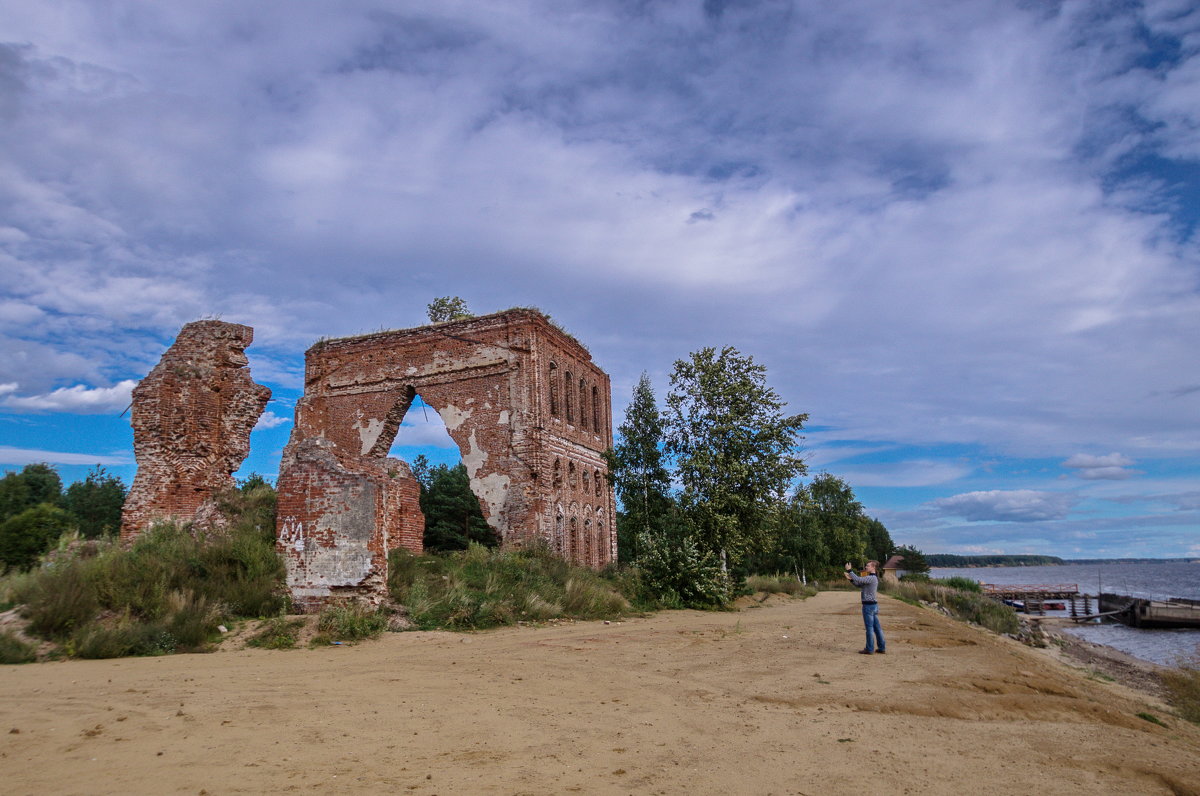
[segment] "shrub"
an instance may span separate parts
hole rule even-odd
[[[0,632],[0,664],[18,664],[31,662],[36,660],[37,654],[36,647],[22,640],[10,631]]]
[[[703,549],[693,535],[669,536],[654,536],[639,533],[638,545],[641,552],[638,563],[642,576],[642,585],[646,595],[665,607],[676,608],[720,608],[727,605],[732,593],[732,585],[726,571],[722,570],[719,558],[713,551]]]
[[[1163,673],[1161,678],[1170,702],[1176,709],[1181,718],[1196,723],[1200,723],[1200,658],[1195,658],[1190,661],[1181,661],[1178,666]]]

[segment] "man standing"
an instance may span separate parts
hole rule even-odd
[[[865,576],[854,575],[850,562],[845,564],[845,577],[854,585],[861,590],[862,613],[866,632],[866,647],[858,652],[862,654],[885,654],[885,642],[878,616],[877,590],[879,581],[877,573],[878,562],[873,560],[867,563]]]

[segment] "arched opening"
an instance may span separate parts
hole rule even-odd
[[[602,429],[600,417],[600,399],[598,387],[594,386],[591,389],[591,405],[593,416],[592,429],[597,433],[602,433]]]
[[[565,377],[565,407],[566,421],[569,423],[574,423],[574,410],[573,391],[572,387],[573,377],[571,372],[567,371]]]
[[[554,361],[550,361],[548,371],[549,393],[549,402],[550,414],[557,417],[559,413],[559,383],[558,366]]]
[[[410,386],[406,396],[398,401],[388,416],[389,426],[395,417],[394,431],[390,440],[377,440],[376,448],[386,443],[387,456],[405,462],[417,482],[419,507],[423,523],[422,537],[425,550],[433,552],[464,549],[472,542],[498,547],[500,539],[484,518],[479,499],[471,488],[470,479],[457,443],[451,438],[439,413]]]
[[[585,380],[581,378],[578,383],[579,393],[579,408],[580,420],[579,424],[582,429],[586,430],[588,425],[587,394]]]

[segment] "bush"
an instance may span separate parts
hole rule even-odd
[[[1200,723],[1200,658],[1195,658],[1190,661],[1183,661],[1175,668],[1164,672],[1161,678],[1170,702],[1184,719],[1196,723]]]
[[[616,617],[630,610],[630,605],[611,580],[587,568],[572,566],[541,543],[520,550],[502,551],[473,544],[465,551],[434,555],[414,556],[402,550],[392,552],[389,562],[389,589],[393,599],[404,605],[416,628],[478,629],[513,624],[521,620],[540,621],[560,617],[587,619]]]
[[[714,552],[703,549],[693,535],[667,536],[654,536],[639,533],[639,557],[638,566],[641,571],[644,596],[665,607],[674,608],[723,608],[728,604],[732,594],[732,585],[727,572],[722,570],[719,558]]]
[[[73,516],[62,508],[43,502],[0,522],[0,568],[5,566],[17,569],[27,569],[33,566],[41,555],[51,548],[60,536],[74,529],[76,522]]]
[[[21,664],[35,661],[37,656],[36,647],[22,640],[10,631],[0,632],[0,664]]]

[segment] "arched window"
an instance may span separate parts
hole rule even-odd
[[[578,383],[579,389],[579,401],[580,427],[586,430],[588,426],[587,393],[584,379],[581,378]]]
[[[574,462],[569,462],[568,467],[568,484],[571,489],[575,489],[578,485],[576,468]]]
[[[602,497],[602,475],[598,469],[594,471],[594,493],[596,497]]]
[[[591,405],[593,416],[593,421],[592,426],[594,431],[598,433],[602,433],[602,428],[600,418],[600,403],[598,387],[593,386],[591,391],[592,393]]]
[[[586,494],[590,493],[591,489],[591,477],[589,471],[582,469],[582,484],[583,492]]]
[[[554,488],[561,488],[562,484],[562,475],[561,460],[556,457],[553,467],[552,484]]]
[[[573,562],[578,562],[580,551],[578,528],[578,521],[577,517],[571,516],[570,521],[569,556],[567,557]]]
[[[590,519],[585,519],[583,539],[584,546],[583,555],[583,561],[590,565],[595,566],[594,555],[595,547],[592,532],[592,523]]]
[[[559,395],[558,372],[558,367],[556,363],[552,361],[549,364],[549,370],[548,374],[549,382],[549,391],[550,413],[553,417],[559,415]]]
[[[574,423],[574,411],[572,373],[567,370],[565,384],[565,407],[566,419],[568,423]]]
[[[555,524],[554,549],[559,555],[563,555],[565,551],[564,528],[564,518],[560,512],[556,516]]]

